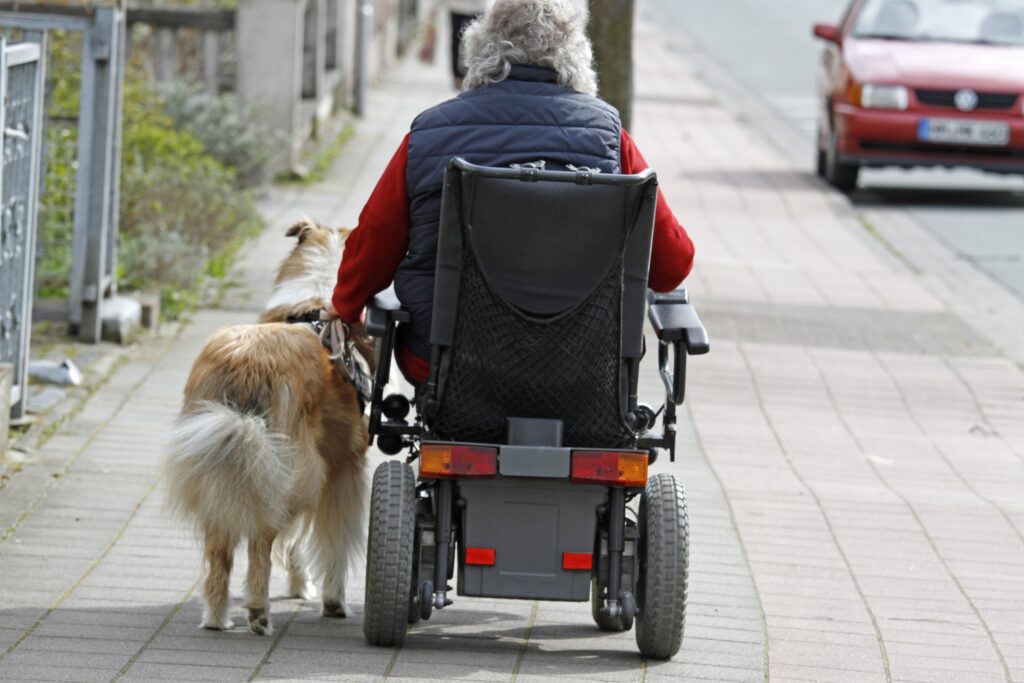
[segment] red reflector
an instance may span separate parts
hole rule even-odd
[[[566,570],[592,570],[592,553],[576,553],[564,552],[562,566]]]
[[[435,443],[422,443],[420,454],[420,477],[461,477],[494,476],[497,471],[497,448],[465,444]]]
[[[648,453],[641,451],[604,451],[574,450],[572,453],[571,480],[634,487],[643,487],[647,480]]]
[[[476,548],[468,547],[466,550],[465,563],[468,565],[478,565],[493,566],[495,563],[495,550],[492,548]]]

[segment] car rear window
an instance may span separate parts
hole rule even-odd
[[[1024,45],[1024,0],[867,0],[857,18],[853,33],[854,37],[899,40],[957,42],[1002,45]]]

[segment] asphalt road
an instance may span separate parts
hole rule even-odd
[[[707,0],[645,0],[645,8],[684,33],[714,62],[739,84],[751,99],[731,103],[743,111],[753,99],[773,110],[797,133],[786,138],[805,148],[794,153],[804,171],[811,174],[816,111],[815,76],[822,45],[810,36],[814,21],[838,21],[849,0],[726,0],[714,3]],[[883,169],[862,172],[860,189],[850,197],[856,206],[868,212],[875,208],[901,207],[914,219],[966,260],[1024,300],[1024,178],[1004,177],[967,170],[913,170]]]

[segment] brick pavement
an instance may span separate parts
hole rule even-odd
[[[314,604],[276,598],[272,604],[277,632],[270,638],[198,630],[198,549],[190,534],[163,515],[158,482],[162,434],[173,417],[187,369],[206,336],[220,325],[251,320],[267,295],[269,271],[287,248],[282,228],[305,213],[328,223],[350,224],[416,111],[446,94],[442,68],[404,64],[372,93],[371,112],[324,182],[310,187],[278,187],[261,202],[272,228],[244,253],[238,287],[219,310],[201,311],[190,324],[151,341],[48,443],[42,459],[0,494],[0,678],[8,680],[240,680],[259,679],[672,680],[1024,680],[1024,627],[1017,614],[1024,601],[1021,483],[1024,478],[1024,381],[1019,368],[926,288],[912,270],[869,235],[845,203],[796,171],[697,78],[684,42],[659,35],[653,22],[643,21],[640,36],[635,134],[698,245],[699,268],[688,283],[713,335],[714,352],[690,363],[689,417],[681,430],[680,462],[654,466],[682,477],[688,487],[692,529],[691,596],[684,648],[672,663],[641,662],[630,634],[598,634],[591,624],[588,605],[457,599],[455,605],[414,628],[401,651],[370,648],[361,638],[362,574],[349,581],[350,619],[321,620]],[[653,402],[660,386],[649,363],[641,391]],[[278,576],[272,595],[284,591]]]
[[[713,336],[713,354],[691,364],[689,406],[704,453],[727,494],[763,610],[768,674],[775,680],[1024,680],[1024,623],[1017,612],[1024,599],[1024,505],[1017,493],[1024,482],[1024,375],[985,335],[952,312],[963,303],[938,299],[951,285],[920,278],[905,255],[873,236],[847,203],[792,166],[696,78],[685,41],[664,39],[647,23],[642,29],[646,58],[662,64],[661,72],[640,68],[636,135],[644,146],[674,206],[680,207],[698,246],[699,269],[689,285]],[[954,286],[985,292],[985,284],[961,267]],[[876,210],[871,221],[887,219]],[[901,245],[914,238],[900,233]]]

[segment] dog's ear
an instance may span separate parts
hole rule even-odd
[[[321,229],[315,222],[308,218],[300,221],[295,224],[288,229],[285,234],[286,237],[298,237],[298,244],[303,243],[312,233]]]

